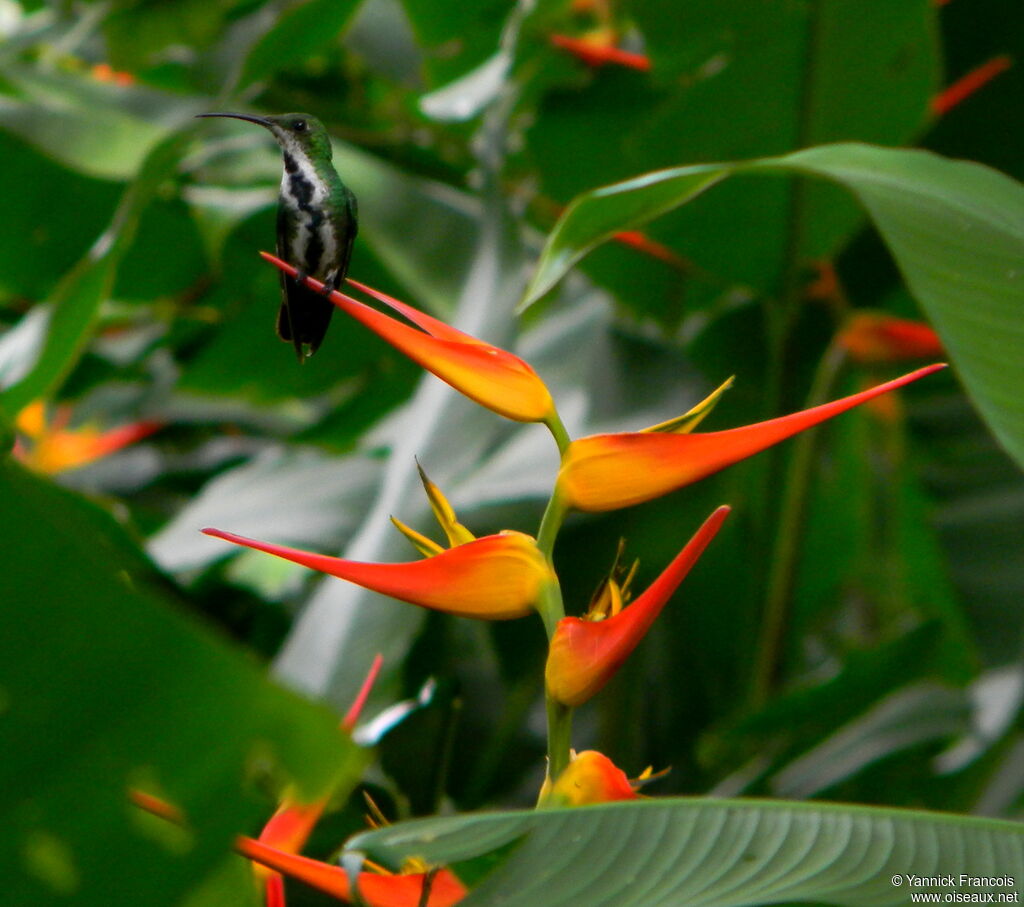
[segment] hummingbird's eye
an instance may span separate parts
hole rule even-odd
[[[307,128],[307,124],[305,120],[295,120],[292,124],[293,130],[297,132],[304,132]]]

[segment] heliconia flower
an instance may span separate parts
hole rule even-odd
[[[14,450],[15,456],[31,469],[51,475],[79,468],[111,454],[150,435],[160,428],[160,422],[142,421],[103,431],[89,424],[73,429],[67,427],[71,418],[71,410],[65,406],[58,407],[52,418],[48,417],[45,405],[41,400],[27,406],[18,414],[15,427],[20,436]]]
[[[636,600],[617,611],[603,607],[603,596],[598,596],[596,604],[584,618],[566,617],[559,620],[551,640],[545,673],[548,696],[561,704],[574,707],[586,702],[607,683],[643,638],[667,602],[718,531],[731,510],[727,505],[715,510],[663,572]]]
[[[573,755],[568,766],[553,783],[546,782],[540,798],[542,805],[553,807],[563,806],[571,807],[616,801],[639,799],[636,788],[644,779],[634,782],[606,756],[598,751],[588,750]]]
[[[880,364],[932,357],[943,353],[942,342],[934,330],[927,324],[878,312],[860,311],[852,315],[845,323],[837,336],[836,341],[853,361],[863,364]]]
[[[549,35],[551,44],[571,54],[589,66],[596,68],[609,64],[618,65],[642,71],[649,71],[651,67],[650,58],[643,54],[623,50],[614,45],[614,32],[600,30],[592,34],[581,38],[558,34]]]
[[[344,868],[291,853],[250,837],[240,836],[233,843],[237,852],[267,869],[293,878],[347,903],[357,903],[372,907],[450,907],[464,898],[469,891],[455,874],[444,867],[432,870],[395,873],[383,871],[363,871],[357,874],[358,901],[354,895],[348,874]],[[168,821],[180,824],[184,820],[178,809],[154,796],[137,791],[131,791],[131,798],[136,805]]]
[[[310,802],[303,802],[293,790],[285,794],[279,807],[264,827],[258,839],[260,843],[288,853],[299,853],[319,820],[330,799],[330,794]],[[341,729],[348,734],[352,731],[381,669],[383,657],[376,655],[357,695],[341,722]],[[264,889],[265,907],[285,907],[284,886],[280,874],[257,863],[256,874]]]
[[[361,904],[374,907],[449,907],[461,901],[468,893],[466,886],[449,869],[441,868],[433,871],[389,874],[381,872],[363,871],[358,874],[357,885]],[[250,838],[240,837],[236,842],[236,850],[244,856],[270,869],[295,879],[343,901],[356,904],[348,874],[344,868],[283,851]]]
[[[396,299],[349,278],[350,284],[398,312],[417,326],[419,330],[386,315],[338,291],[329,294],[332,302],[412,360],[472,400],[509,419],[525,422],[541,422],[554,417],[554,404],[548,389],[530,366],[517,356],[462,332]],[[295,276],[296,269],[268,253],[260,254],[290,276]],[[324,285],[313,278],[306,278],[307,285],[321,293]]]
[[[128,72],[115,70],[107,63],[103,62],[94,65],[91,69],[91,74],[96,81],[107,82],[112,82],[121,86],[126,86],[134,84],[136,80],[133,74]]]
[[[555,492],[565,507],[591,512],[614,510],[651,500],[695,482],[884,393],[896,389],[945,367],[942,363],[923,368],[867,390],[817,407],[759,423],[725,431],[686,434],[645,431],[596,435],[573,440],[564,453]]]
[[[644,232],[636,230],[620,231],[612,236],[613,241],[620,243],[646,255],[657,259],[679,271],[685,272],[690,270],[691,266],[689,262],[669,247],[653,239]]]
[[[545,584],[553,581],[551,570],[532,537],[516,531],[507,531],[479,538],[418,561],[398,563],[366,563],[311,553],[208,528],[202,530],[205,534],[268,553],[354,583],[372,591],[423,607],[459,616],[490,620],[512,619],[524,616],[532,611]]]
[[[937,115],[944,115],[981,89],[999,75],[1013,66],[1013,57],[1003,54],[992,58],[967,73],[932,98],[930,106],[933,113]]]

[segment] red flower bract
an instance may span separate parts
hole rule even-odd
[[[550,569],[532,538],[522,533],[509,531],[479,538],[418,561],[399,563],[368,563],[327,556],[251,539],[215,529],[204,529],[203,533],[243,546],[259,550],[349,581],[368,589],[415,605],[459,616],[493,620],[518,618],[530,613],[538,599],[543,584],[551,576]]]
[[[551,641],[545,673],[548,694],[563,705],[576,707],[587,701],[605,685],[640,642],[671,596],[716,534],[730,511],[729,507],[721,506],[709,517],[677,556],[643,594],[612,617],[597,621],[568,616],[559,621]]]
[[[564,455],[557,482],[557,493],[565,506],[591,512],[612,510],[648,501],[697,481],[880,395],[944,368],[945,364],[935,364],[862,392],[810,409],[748,426],[717,432],[681,434],[648,431],[596,435],[572,441]]]

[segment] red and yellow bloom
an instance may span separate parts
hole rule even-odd
[[[553,783],[546,782],[541,797],[542,805],[552,807],[573,807],[608,802],[639,799],[638,789],[647,778],[649,771],[636,780],[632,780],[606,756],[598,751],[589,750],[572,755],[569,765]]]
[[[423,607],[459,616],[490,620],[510,619],[525,616],[533,610],[545,583],[552,581],[551,570],[532,537],[516,531],[507,531],[479,538],[418,561],[398,563],[368,563],[327,556],[251,539],[215,529],[204,529],[203,533],[243,546],[262,551],[354,583],[372,591]]]
[[[463,899],[468,892],[466,886],[448,869],[442,868],[432,872],[421,871],[394,873],[363,871],[358,874],[357,884],[360,903],[373,907],[450,907]],[[236,850],[244,856],[272,870],[298,880],[343,901],[356,903],[348,873],[343,868],[281,850],[248,837],[239,837],[236,842]]]
[[[607,683],[640,642],[672,595],[716,534],[731,510],[728,506],[717,508],[657,579],[633,602],[620,610],[612,606],[610,617],[605,608],[593,609],[584,618],[566,617],[559,620],[551,640],[545,673],[548,696],[563,705],[574,707],[586,702]]]
[[[848,319],[837,336],[837,342],[852,360],[861,364],[883,364],[930,357],[943,354],[941,339],[930,326],[924,323],[876,312],[861,311],[854,314]]]
[[[759,423],[725,431],[687,434],[651,430],[590,436],[573,441],[563,455],[555,491],[564,506],[591,512],[614,510],[651,500],[695,482],[867,401],[944,368],[945,364],[935,364],[862,392],[807,410]]]
[[[234,845],[237,852],[275,874],[272,878],[280,879],[280,875],[286,875],[345,902],[363,904],[370,907],[451,907],[463,899],[469,891],[451,870],[442,868],[431,871],[420,871],[420,866],[409,872],[389,873],[383,870],[359,872],[357,877],[358,901],[353,890],[347,871],[340,867],[299,855],[246,836],[238,836]],[[133,790],[130,797],[136,805],[168,821],[181,824],[185,819],[177,808],[154,796]],[[275,882],[270,888],[271,898],[277,898],[277,904],[268,899],[268,907],[284,905],[281,885]]]
[[[331,799],[329,795],[310,802],[302,802],[293,791],[288,791],[274,814],[264,827],[258,839],[259,843],[287,853],[296,854],[300,852]],[[341,729],[346,733],[351,733],[380,671],[383,661],[382,656],[377,653],[358,694],[341,722]],[[283,879],[280,874],[257,863],[257,877],[262,883],[265,896],[265,907],[285,907]]]
[[[329,294],[332,302],[412,360],[474,401],[509,419],[525,422],[542,422],[555,418],[554,404],[548,389],[530,366],[517,356],[462,332],[392,297],[350,279],[349,283],[401,314],[421,330],[406,325],[338,291]],[[269,253],[261,253],[263,257],[291,276],[295,276],[297,270]],[[306,284],[321,293],[324,285],[313,278],[306,278]]]
[[[76,428],[68,428],[72,416],[70,408],[64,405],[58,406],[51,418],[43,401],[36,401],[24,408],[18,415],[15,426],[19,436],[14,451],[16,457],[33,470],[51,475],[79,468],[111,454],[148,436],[160,428],[158,422],[144,421],[124,425],[104,431],[89,423]]]

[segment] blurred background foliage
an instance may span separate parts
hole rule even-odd
[[[427,527],[415,456],[476,532],[535,528],[557,464],[545,433],[480,412],[339,315],[319,353],[301,367],[273,334],[278,277],[255,253],[272,247],[279,153],[263,132],[241,123],[191,119],[205,110],[310,111],[336,137],[335,165],[361,202],[353,276],[523,354],[550,384],[571,432],[638,428],[679,413],[733,373],[737,383],[705,425],[719,429],[802,408],[845,316],[862,307],[920,319],[885,249],[852,199],[835,187],[782,177],[736,179],[631,235],[601,247],[523,320],[512,315],[546,232],[575,193],[655,168],[769,155],[840,139],[920,146],[1024,175],[1023,67],[1024,20],[1018,0],[810,0],[542,0],[519,4],[441,0],[184,0],[91,2],[0,0],[0,407],[21,461],[4,463],[3,544],[5,623],[39,627],[1,641],[0,702],[18,705],[31,677],[48,704],[7,711],[4,753],[16,753],[23,788],[46,776],[48,796],[72,791],[48,723],[91,702],[97,721],[69,738],[93,770],[122,684],[182,733],[159,740],[160,757],[127,746],[110,769],[120,779],[141,759],[182,799],[209,810],[208,757],[230,776],[259,732],[221,715],[231,752],[214,758],[195,748],[212,714],[228,706],[213,663],[248,685],[252,660],[265,661],[286,683],[343,709],[377,650],[387,665],[371,710],[431,688],[411,714],[384,736],[369,778],[390,816],[533,802],[543,769],[542,632],[536,620],[492,627],[422,614],[252,553],[237,554],[196,532],[203,525],[365,559],[408,559],[386,516]],[[1024,688],[1024,482],[947,373],[830,425],[809,448],[803,509],[780,533],[779,514],[796,447],[784,447],[647,506],[569,522],[556,551],[569,613],[580,613],[624,538],[642,589],[716,504],[730,502],[735,514],[634,659],[577,721],[576,747],[599,747],[630,772],[672,766],[654,793],[771,794],[1020,816],[1024,791],[1020,710]],[[96,591],[126,578],[154,612],[135,610],[148,658],[99,664],[85,654],[125,620],[118,594]],[[765,680],[763,619],[773,567],[788,544],[784,634]],[[60,848],[45,837],[11,863],[27,890],[60,884]],[[187,637],[211,648],[179,696],[173,693],[180,648],[162,624],[168,612]],[[836,373],[832,397],[908,370],[848,358]],[[626,50],[650,65],[598,64],[567,51],[553,35]],[[357,805],[326,820],[309,852],[327,853],[362,823]],[[81,638],[72,638],[67,585],[49,574],[81,574]],[[963,100],[943,90],[987,63],[994,79]],[[66,802],[6,803],[25,829]],[[291,720],[314,738],[332,720],[293,701]],[[251,803],[221,817],[220,841],[259,812]],[[192,867],[162,893],[171,904],[210,867]],[[74,445],[134,425],[128,447]],[[82,788],[80,808],[98,822],[114,808]],[[98,859],[84,856],[79,876],[104,879]],[[332,757],[321,753],[306,771],[329,773]],[[139,839],[124,827],[107,844]]]

